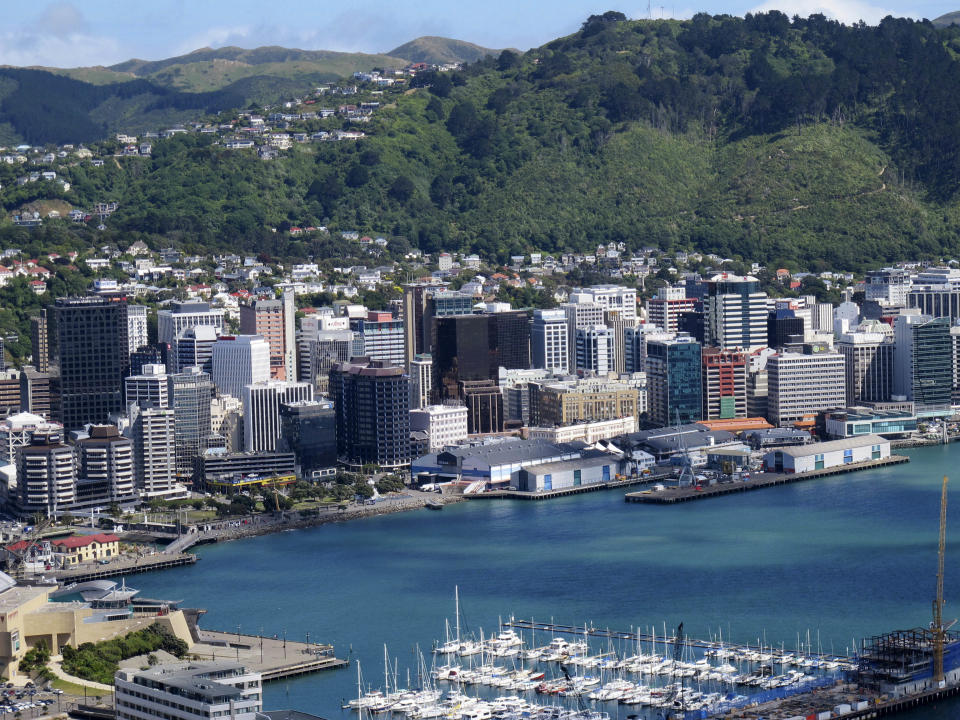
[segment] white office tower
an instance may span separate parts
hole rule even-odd
[[[600,377],[614,370],[615,354],[615,335],[606,325],[598,325],[579,329],[576,334],[577,370],[591,371]]]
[[[813,330],[823,332],[834,333],[833,322],[834,306],[830,303],[815,302],[812,307],[812,312]]]
[[[604,317],[604,309],[595,303],[583,301],[585,302],[570,302],[561,304],[560,309],[564,311],[567,319],[568,343],[568,371],[572,371],[576,366],[576,329],[603,325]]]
[[[564,373],[569,371],[569,341],[567,313],[563,310],[546,310],[538,309],[534,311],[531,329],[531,353],[533,367],[558,372]]]
[[[281,427],[279,411],[281,404],[313,400],[313,387],[310,383],[273,380],[246,385],[243,390],[244,440],[245,450],[254,452],[275,450]]]
[[[839,409],[846,407],[845,370],[845,360],[843,354],[826,352],[806,354],[785,352],[770,356],[767,361],[768,381],[768,406],[767,419],[776,426],[785,426],[804,419],[809,419],[821,411]]]
[[[241,398],[246,385],[263,382],[270,379],[270,345],[261,335],[237,335],[235,336],[222,336],[214,343],[211,361],[211,378],[219,393]]]
[[[183,372],[187,367],[198,366],[206,372],[211,372],[212,349],[220,334],[219,328],[207,325],[200,326],[192,326],[183,330],[175,337],[170,350],[172,366],[172,372]]]
[[[243,450],[243,405],[242,398],[229,395],[223,395],[211,399],[211,432],[222,437],[227,452],[239,452]]]
[[[172,344],[177,335],[187,328],[192,326],[205,325],[216,327],[222,332],[224,325],[224,309],[211,309],[208,303],[192,301],[189,302],[177,302],[171,303],[170,309],[160,310],[158,314],[158,342],[164,344]]]
[[[78,470],[77,489],[77,498],[81,503],[85,498],[97,502],[127,502],[134,499],[134,445],[129,438],[121,436],[117,427],[113,425],[91,425],[89,431],[89,436],[78,441],[76,445]]]
[[[845,301],[836,307],[833,312],[833,330],[835,335],[839,335],[846,332],[852,331],[858,325],[860,316],[860,309],[858,305],[850,301]]]
[[[411,360],[409,373],[411,398],[410,405],[411,410],[424,408],[430,405],[432,392],[432,354],[418,354]]]
[[[176,454],[175,413],[173,409],[153,407],[145,408],[131,403],[128,407],[130,423],[125,433],[134,443],[134,477],[136,488],[142,498],[164,497],[183,493],[185,488],[177,483],[176,464]]]
[[[637,294],[636,289],[613,285],[598,285],[587,288],[578,289],[569,295],[570,302],[579,303],[592,303],[599,306],[603,310],[617,310],[621,312],[624,320],[634,323],[637,319],[636,307],[637,303]]]
[[[707,284],[708,292],[705,301],[705,345],[727,349],[740,349],[751,352],[767,345],[768,298],[759,288],[759,281],[754,277],[720,273],[712,277]]]
[[[837,350],[845,359],[846,406],[850,407],[865,402],[880,402],[890,400],[893,386],[894,358],[893,330],[888,325],[875,321],[871,323],[865,323],[854,331],[840,334],[837,343]],[[887,332],[872,331],[871,325],[882,326]]]
[[[127,305],[127,317],[128,349],[131,353],[148,344],[148,325],[147,318],[148,310],[147,306]]]
[[[161,364],[145,364],[140,375],[130,376],[125,379],[125,396],[127,405],[134,404],[142,408],[169,408],[168,377],[165,366]]]
[[[454,445],[467,439],[468,433],[468,411],[466,406],[454,405],[433,405],[420,409],[410,411],[410,431],[424,431],[428,437],[428,448],[431,453],[450,445]]]
[[[875,301],[883,305],[895,307],[905,307],[907,300],[907,296],[911,287],[911,279],[910,274],[906,269],[889,267],[878,270],[868,271],[865,278],[865,300],[870,301]]]
[[[685,286],[665,286],[658,289],[656,296],[647,302],[647,322],[657,326],[667,332],[675,333],[679,331],[679,322],[682,315],[687,312],[693,312],[696,308],[696,299],[687,297]]]
[[[284,290],[281,299],[283,306],[283,315],[284,323],[283,330],[285,378],[290,379],[297,377],[297,352],[295,318],[296,309],[294,292],[290,290]]]

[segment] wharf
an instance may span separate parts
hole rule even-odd
[[[197,556],[188,553],[178,554],[159,554],[136,558],[118,558],[104,565],[94,564],[86,564],[82,566],[45,574],[63,583],[82,582],[144,572],[194,564],[197,560]]]
[[[500,498],[530,500],[544,500],[571,495],[632,486],[659,481],[663,477],[643,476],[632,476],[622,479],[595,483],[553,490],[537,492],[532,491],[498,490],[463,496],[469,500],[477,499],[496,499]]]
[[[674,643],[675,636],[658,636],[638,630],[620,631],[590,626],[567,625],[550,622],[541,622],[513,618],[504,622],[503,626],[518,630],[527,630],[545,633],[552,635],[565,634],[582,637],[586,636],[633,642],[660,643]],[[685,646],[708,650],[723,648],[730,650],[770,651],[778,649],[776,647],[701,640],[690,637],[684,637],[683,642]],[[831,658],[846,662],[853,662],[853,659],[837,653],[822,653],[803,651],[804,655],[814,658]]]
[[[333,653],[333,647],[325,644],[293,641],[283,638],[203,630],[198,630],[198,641],[191,650],[191,654],[206,659],[235,660],[244,664],[247,668],[261,673],[264,682],[327,670],[343,668],[349,666],[349,661],[336,658]]]
[[[755,473],[747,480],[703,486],[699,490],[694,486],[668,487],[663,490],[650,490],[625,494],[625,502],[655,504],[671,504],[732,494],[847,473],[909,462],[909,458],[905,456],[893,455],[887,458],[843,465],[825,469],[793,474],[769,473]]]

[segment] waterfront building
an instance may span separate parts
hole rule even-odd
[[[176,337],[184,330],[189,327],[202,325],[214,327],[222,333],[224,329],[224,318],[225,312],[221,309],[211,309],[208,303],[194,301],[176,302],[171,303],[170,308],[158,311],[158,344],[171,345]]]
[[[330,397],[335,403],[338,458],[350,466],[361,466],[372,463],[382,468],[399,468],[410,463],[409,377],[404,374],[403,368],[363,358],[351,362],[335,364],[330,373]]]
[[[270,380],[246,385],[243,390],[244,449],[251,452],[274,451],[281,433],[280,410],[281,404],[313,400],[313,386],[308,383],[293,381]]]
[[[416,355],[409,363],[409,372],[411,395],[411,400],[410,404],[411,410],[424,408],[430,405],[432,394],[432,379],[433,363],[432,356],[428,353]]]
[[[213,348],[219,336],[219,329],[213,326],[203,325],[187,327],[177,335],[170,347],[171,371],[179,372],[188,367],[197,366],[209,374],[212,370],[212,360]]]
[[[307,479],[318,479],[335,473],[337,464],[336,423],[336,412],[333,402],[325,400],[303,400],[281,403],[279,412],[280,416],[280,437],[277,444],[278,452],[293,452],[296,459],[298,476]]]
[[[836,346],[837,351],[844,357],[845,367],[846,405],[851,406],[864,402],[882,402],[890,399],[893,387],[895,346],[890,337],[882,333],[854,331],[840,334]]]
[[[647,301],[647,322],[658,327],[665,332],[676,333],[680,331],[680,318],[686,313],[696,311],[698,302],[696,298],[688,297],[684,286],[665,286],[658,289],[656,296]]]
[[[661,426],[693,422],[701,419],[703,410],[701,345],[688,336],[679,336],[675,339],[648,341],[647,346],[646,368],[648,401],[648,416],[654,424]]]
[[[131,440],[120,435],[118,428],[113,425],[92,425],[89,431],[89,435],[76,443],[78,470],[76,484],[76,506],[90,507],[94,505],[113,503],[128,503],[134,501],[134,447]]]
[[[702,348],[702,383],[703,405],[702,419],[709,420],[740,418],[747,417],[747,359],[745,354],[739,351],[723,350],[716,348]]]
[[[947,414],[950,410],[953,382],[953,341],[950,332],[950,319],[945,317],[939,318],[905,311],[897,317],[894,328],[895,334],[894,394],[914,403],[918,416]]]
[[[522,467],[519,471],[517,489],[521,491],[534,492],[544,492],[585,486],[609,482],[621,473],[623,454],[595,451],[580,458],[563,460],[526,467]]]
[[[883,459],[890,456],[890,441],[878,435],[871,434],[862,436],[776,449],[763,456],[764,471],[788,474],[828,469],[850,464]]]
[[[132,353],[148,343],[148,309],[146,306],[134,305],[127,305],[127,330],[128,352]]]
[[[265,338],[259,335],[226,335],[218,338],[212,347],[211,358],[211,378],[219,393],[230,395],[238,399],[242,399],[243,389],[246,385],[268,381],[271,376],[271,347]]]
[[[213,386],[209,374],[193,366],[180,373],[168,375],[170,407],[174,410],[175,424],[175,466],[179,477],[190,477],[193,473],[194,460],[205,450],[211,432],[210,403],[213,392]]]
[[[533,314],[533,319],[531,327],[531,357],[533,367],[545,369],[555,372],[566,373],[569,369],[569,350],[568,346],[569,338],[567,323],[567,313],[563,310],[552,310],[536,309]]]
[[[128,376],[125,380],[125,396],[127,406],[134,404],[142,408],[169,408],[169,380],[164,364],[149,364],[143,366],[141,374]]]
[[[909,436],[919,428],[916,415],[910,412],[891,410],[880,410],[870,407],[849,407],[844,410],[826,413],[825,426],[827,435],[832,438],[841,438],[872,434],[881,435],[887,438]]]
[[[198,460],[197,479],[207,490],[220,491],[241,489],[245,487],[262,487],[275,483],[290,484],[296,480],[296,457],[294,452],[277,451],[269,452],[229,452],[222,448],[210,448]]]
[[[20,514],[27,515],[37,512],[50,517],[70,508],[75,501],[76,472],[72,448],[63,443],[62,432],[54,431],[33,432],[29,445],[20,448],[17,454],[17,507]]]
[[[615,340],[613,332],[606,325],[596,325],[576,329],[576,370],[592,372],[597,375],[604,376],[615,370]]]
[[[768,381],[768,407],[767,418],[773,425],[783,426],[807,419],[825,410],[832,410],[844,407],[846,398],[845,377],[845,360],[841,354],[829,352],[785,352],[772,355],[767,361]]]
[[[757,278],[750,276],[739,276],[727,273],[720,273],[709,279],[708,294],[705,300],[705,321],[706,345],[728,349],[740,349],[751,351],[767,346],[767,295],[760,290]]]
[[[16,463],[18,449],[29,445],[33,433],[61,433],[63,429],[59,423],[51,422],[37,414],[26,412],[19,412],[11,415],[0,421],[0,465]]]
[[[268,342],[270,349],[270,378],[277,380],[291,380],[296,377],[295,308],[293,291],[284,291],[281,299],[256,299],[240,306],[240,332],[244,335],[260,335]]]
[[[374,360],[382,360],[391,364],[402,365],[405,359],[404,348],[404,328],[402,320],[395,320],[389,312],[369,311],[366,318],[354,319],[350,321],[350,330],[356,334],[360,343],[354,355],[369,357]]]
[[[450,445],[454,445],[467,439],[468,433],[468,411],[466,406],[456,405],[434,405],[410,411],[410,428],[411,432],[421,431],[427,434],[427,445],[429,453]]]
[[[126,298],[91,297],[57,298],[54,308],[56,325],[63,424],[67,430],[81,428],[84,424],[106,422],[111,414],[123,409],[123,379],[129,367],[129,353],[127,341],[127,307]]]
[[[114,680],[114,700],[117,720],[208,720],[219,717],[228,717],[232,720],[257,720],[263,710],[261,675],[237,663],[221,661],[217,662],[161,664],[144,670],[121,669],[116,672]]]

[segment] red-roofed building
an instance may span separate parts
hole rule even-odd
[[[22,559],[26,570],[36,572],[50,569],[54,563],[54,559],[50,542],[45,540],[38,542],[23,540],[6,546],[8,567],[16,568]]]
[[[119,539],[116,535],[99,533],[94,535],[76,536],[53,540],[51,543],[53,550],[64,566],[85,562],[114,557],[119,554]]]

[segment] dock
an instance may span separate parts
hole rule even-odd
[[[82,582],[176,567],[195,564],[198,556],[188,553],[177,554],[157,554],[134,559],[122,558],[115,559],[105,565],[91,564],[46,574],[46,575],[64,583]]]
[[[542,500],[603,490],[620,488],[655,482],[663,478],[637,475],[606,482],[600,482],[566,488],[538,492],[513,490],[497,490],[474,494],[466,495],[464,497],[471,500],[476,499],[501,499]]]
[[[282,637],[251,635],[218,631],[198,630],[198,642],[191,650],[191,654],[205,659],[218,660],[235,660],[244,664],[250,669],[261,673],[263,682],[267,682],[301,675],[347,667],[350,661],[336,658],[332,645],[290,640]]]
[[[909,462],[909,458],[905,456],[893,455],[886,458],[793,474],[771,473],[756,473],[746,480],[710,485],[675,487],[668,487],[662,490],[651,490],[625,494],[625,502],[666,505],[733,494],[853,472]]]

